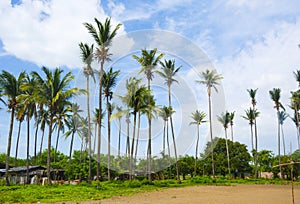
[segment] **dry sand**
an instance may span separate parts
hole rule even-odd
[[[119,197],[115,197],[99,201],[85,202],[86,203],[116,204],[203,204],[267,204],[292,204],[292,194],[290,185],[235,185],[233,186],[197,186],[181,188],[175,188],[150,192],[140,193],[133,196]],[[298,185],[295,189],[295,203],[300,203],[300,188]]]

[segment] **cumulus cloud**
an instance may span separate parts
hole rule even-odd
[[[21,4],[15,5],[11,5],[9,0],[3,0],[0,4],[0,14],[2,19],[6,19],[0,22],[0,37],[3,43],[3,47],[6,52],[21,59],[32,62],[40,66],[43,65],[51,67],[64,66],[71,68],[79,67],[81,63],[79,53],[78,43],[82,41],[92,43],[93,41],[83,24],[85,22],[93,22],[94,16],[100,20],[104,20],[106,15],[98,0],[93,0],[89,1],[81,0],[75,2],[71,0],[62,1],[58,0],[46,1],[38,1],[24,0]],[[122,26],[118,33],[124,33],[124,29]],[[113,25],[117,23],[113,18],[112,20]]]

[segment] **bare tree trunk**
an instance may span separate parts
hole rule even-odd
[[[10,127],[9,131],[7,147],[6,162],[6,169],[5,173],[6,185],[9,186],[10,184],[8,172],[9,168],[10,157],[11,143],[13,128],[14,118],[15,110],[16,109],[12,108],[11,113],[10,123]]]

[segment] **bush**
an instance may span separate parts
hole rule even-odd
[[[169,181],[167,180],[156,180],[153,182],[155,186],[160,187],[168,187],[169,185]]]
[[[138,188],[142,186],[141,182],[138,180],[134,180],[130,181],[126,181],[126,186],[132,188]]]
[[[191,178],[190,182],[192,183],[201,184],[210,184],[215,183],[215,180],[210,177],[204,176],[205,177],[196,176],[192,178]]]

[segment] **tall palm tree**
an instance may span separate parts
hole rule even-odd
[[[119,77],[120,72],[119,70],[115,71],[111,68],[110,69],[103,73],[103,93],[106,99],[107,111],[107,126],[108,132],[107,130],[108,138],[108,162],[107,166],[108,172],[108,180],[110,180],[110,155],[111,137],[111,127],[110,125],[111,121],[112,109],[112,105],[110,102],[113,96],[113,92],[112,90],[116,85],[118,75]]]
[[[87,115],[88,123],[88,131],[89,151],[89,175],[88,182],[92,181],[91,180],[92,175],[91,150],[91,123],[90,108],[90,104],[89,99],[90,101],[89,88],[89,79],[90,75],[94,80],[95,83],[95,81],[94,72],[91,66],[91,64],[93,60],[93,43],[90,47],[87,43],[83,44],[82,41],[79,45],[81,53],[81,57],[82,61],[85,65],[83,69],[83,72],[86,78],[86,82],[87,102],[87,111],[88,117]]]
[[[255,144],[255,151],[253,152],[254,154],[254,158],[255,168],[256,166],[255,171],[255,177],[258,178],[258,174],[257,161],[258,143],[257,126],[257,121],[255,116],[254,121],[254,128]],[[248,92],[251,99],[252,109],[255,110],[256,110],[256,106],[257,102],[255,96],[256,98],[256,94],[258,89],[247,89],[247,93]]]
[[[252,151],[253,152],[255,148],[254,147],[253,132],[253,128],[255,117],[256,110],[254,110],[250,107],[249,109],[245,110],[245,116],[241,116],[245,119],[249,121],[251,133],[251,137]]]
[[[217,120],[223,125],[224,129],[225,137],[226,147],[227,161],[229,177],[231,177],[230,164],[230,160],[228,144],[227,133],[228,124],[230,123],[229,115],[230,113],[226,111],[226,113],[221,113],[221,115],[219,116],[217,116]]]
[[[296,126],[297,132],[298,149],[300,152],[300,134],[299,117],[300,100],[300,94],[299,90],[295,92],[291,92],[292,95],[290,99],[291,100],[291,104],[290,106],[294,111],[294,118],[292,118]]]
[[[41,110],[40,108],[38,115],[39,113],[39,119],[37,120],[40,120],[40,128],[42,132],[41,140],[40,145],[39,156],[38,160],[40,161],[40,156],[41,158],[43,144],[45,131],[46,124],[49,125],[49,121],[48,114],[47,110],[46,110],[42,108]]]
[[[120,157],[121,140],[122,125],[121,123],[122,115],[123,114],[120,114],[117,116],[118,120],[118,125],[119,123],[118,132],[118,157]],[[116,110],[119,114],[119,112],[122,112],[122,107],[118,105],[116,106]]]
[[[148,86],[149,96],[150,98],[151,82],[152,78],[153,80],[154,75],[154,71],[161,58],[165,55],[162,53],[157,56],[156,57],[157,51],[156,47],[155,49],[149,51],[149,52],[145,49],[141,49],[141,56],[139,57],[136,55],[131,56],[138,61],[137,62],[141,65],[141,68],[140,73],[144,73],[146,77],[148,82]],[[148,114],[148,126],[149,124],[148,133],[148,140],[147,157],[148,163],[147,167],[148,175],[148,179],[151,180],[151,114]]]
[[[178,83],[178,81],[174,78],[176,74],[177,74],[181,67],[182,66],[180,66],[176,68],[175,64],[175,60],[165,60],[164,62],[160,62],[161,68],[160,72],[159,70],[158,72],[160,76],[164,79],[165,79],[165,84],[167,84],[168,90],[168,97],[169,107],[172,107],[171,102],[171,86],[174,82]],[[177,154],[175,138],[174,129],[173,125],[172,114],[170,116],[170,120],[172,136],[174,147],[175,156],[176,164],[177,180],[180,181],[178,165]]]
[[[278,117],[279,117],[279,121],[281,129],[282,139],[283,147],[284,155],[286,155],[285,140],[283,128],[283,124],[286,118],[290,117],[289,116],[285,111],[280,111]]]
[[[195,161],[194,172],[194,176],[196,176],[197,172],[196,173],[197,169],[197,163],[198,153],[198,149],[200,134],[200,125],[205,122],[208,122],[204,120],[206,116],[206,115],[203,111],[197,110],[191,114],[191,118],[193,119],[193,122],[190,122],[190,125],[194,124],[197,125],[197,137],[195,151]]]
[[[213,141],[212,122],[212,117],[211,98],[212,89],[213,87],[215,91],[218,92],[217,85],[219,85],[219,81],[224,78],[223,77],[223,76],[219,74],[214,70],[208,70],[201,72],[199,76],[200,76],[201,80],[197,80],[198,83],[203,84],[207,87],[208,100],[209,108],[209,113],[210,131],[211,143],[212,161],[212,170],[213,176],[215,179],[215,170],[213,148]]]
[[[69,88],[71,82],[74,78],[73,74],[70,72],[63,76],[63,69],[57,68],[54,70],[50,70],[43,66],[42,70],[46,78],[41,77],[38,72],[32,72],[32,76],[35,77],[39,84],[34,91],[33,98],[39,103],[45,104],[47,108],[49,120],[48,144],[47,161],[47,175],[49,183],[51,185],[50,174],[50,159],[52,131],[53,127],[54,118],[58,111],[59,104],[64,103],[70,99],[73,96],[79,93],[81,91],[77,88]]]
[[[84,25],[92,36],[94,40],[98,46],[96,49],[95,57],[100,64],[99,81],[99,112],[102,113],[102,88],[104,67],[104,63],[110,60],[109,58],[111,54],[109,51],[110,45],[111,47],[112,40],[116,35],[117,34],[117,30],[120,28],[121,24],[117,24],[114,28],[115,29],[111,29],[111,20],[110,18],[106,18],[105,22],[101,23],[96,17],[94,20],[96,24],[96,29],[93,25],[89,23],[84,23]],[[101,139],[100,141],[101,135],[101,126],[100,124],[98,127],[98,133],[97,162],[97,180],[99,180],[100,162],[100,153]],[[99,120],[101,125],[101,123],[101,115],[99,115]]]
[[[284,109],[280,101],[280,97],[281,89],[279,88],[272,88],[274,89],[269,91],[270,96],[274,103],[275,104],[274,107],[276,109],[277,113],[278,132],[278,158],[279,166],[281,162],[280,161],[280,122],[279,118],[280,108]],[[282,177],[282,169],[280,165],[280,177]]]
[[[20,87],[24,81],[25,76],[25,72],[24,71],[19,74],[18,78],[15,77],[15,76],[8,72],[2,69],[2,73],[0,75],[0,90],[2,91],[1,96],[1,97],[5,97],[7,100],[6,105],[9,111],[11,111],[10,122],[10,123],[7,146],[6,163],[6,169],[5,173],[6,185],[10,185],[8,174],[10,158],[11,144],[13,129],[14,119],[15,115],[15,111],[18,104],[17,99],[21,92]]]
[[[168,119],[170,114],[169,111],[169,107],[165,106],[164,106],[160,109],[159,116],[161,117],[164,122],[163,133],[163,137],[162,148],[163,156],[165,156],[165,152],[166,146],[165,148],[166,134],[166,130],[168,126]],[[168,136],[168,133],[167,134]]]
[[[233,132],[233,128],[234,122],[233,122],[235,114],[235,112],[230,112],[228,116],[229,117],[229,121],[231,128],[231,139],[233,143],[234,141],[233,136],[234,136]]]

